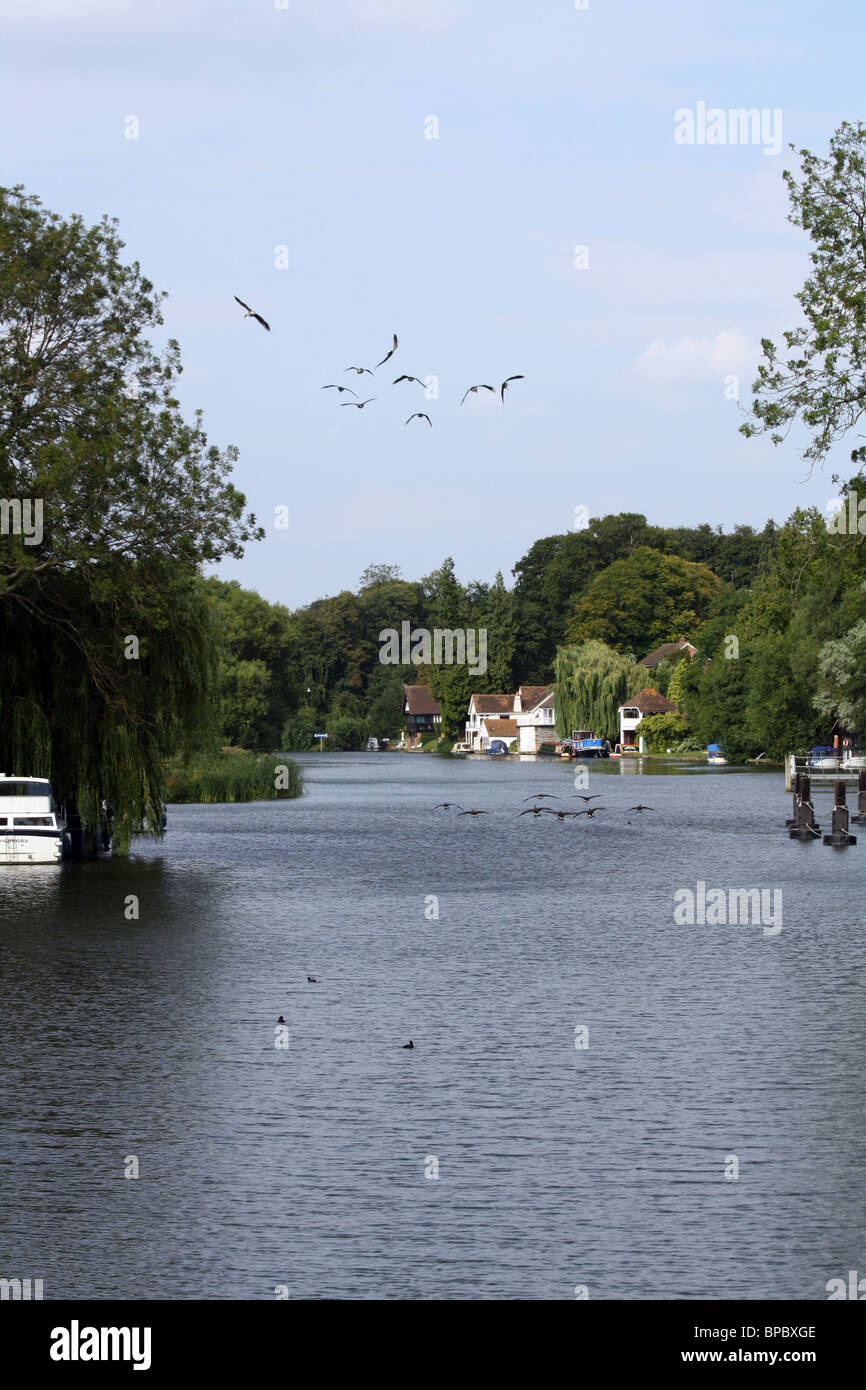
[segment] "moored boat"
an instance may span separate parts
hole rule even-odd
[[[717,743],[708,744],[707,755],[707,760],[708,764],[721,765],[727,765],[727,760],[722,751],[721,746]]]
[[[48,779],[0,773],[0,865],[35,864],[58,863],[62,857],[66,822],[58,813]]]

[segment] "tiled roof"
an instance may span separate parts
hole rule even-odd
[[[638,663],[647,666],[655,666],[663,660],[687,651],[693,654],[696,649],[684,639],[677,642],[669,642],[662,645],[641,659]]]
[[[507,718],[489,718],[482,721],[490,737],[509,738],[516,738],[519,732],[516,720]]]
[[[409,714],[418,716],[429,715],[441,715],[441,709],[426,685],[404,685],[406,710]]]
[[[513,712],[514,706],[514,694],[473,694],[472,698],[476,712],[483,714],[505,714]]]
[[[644,715],[656,713],[680,713],[679,707],[669,701],[658,692],[651,688],[640,691],[636,696],[625,702],[626,706],[636,708]]]
[[[551,687],[544,685],[521,685],[518,692],[521,712],[527,712],[534,708],[547,694]]]

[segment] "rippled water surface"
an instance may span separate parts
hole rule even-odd
[[[591,1298],[826,1298],[826,1281],[866,1265],[866,1175],[863,870],[866,841],[844,851],[787,840],[788,803],[780,772],[591,766],[588,789],[606,809],[593,819],[516,816],[532,792],[573,793],[574,764],[364,754],[303,757],[308,793],[292,803],[173,808],[163,844],[136,843],[132,859],[0,870],[0,1117],[0,1276],[44,1278],[46,1298],[270,1298],[281,1284],[296,1298],[565,1298],[585,1284]],[[674,894],[701,881],[714,888],[782,888],[782,927],[675,924]],[[475,819],[431,807],[450,798],[491,813]],[[289,1024],[289,1048],[274,1047],[279,1014]],[[130,894],[140,899],[140,920],[125,919]],[[129,1155],[138,1157],[139,1178],[123,1177]],[[578,1028],[588,1028],[588,1047],[574,1047]],[[656,809],[626,814],[637,800]]]

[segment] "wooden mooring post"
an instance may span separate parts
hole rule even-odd
[[[815,822],[814,809],[811,799],[811,786],[809,774],[797,771],[794,778],[793,818],[786,821],[789,832],[789,838],[796,838],[802,840],[811,840],[820,836],[820,826]]]
[[[852,815],[850,819],[857,824],[862,824],[866,823],[866,768],[859,770],[858,789],[858,798],[857,811]]]
[[[834,805],[831,832],[823,836],[823,844],[841,847],[857,843],[857,837],[849,833],[848,826],[848,811],[846,803],[846,786],[844,781],[836,781],[834,791]]]

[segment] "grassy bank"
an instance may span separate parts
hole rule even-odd
[[[256,754],[242,750],[223,750],[216,754],[193,756],[186,764],[180,759],[171,760],[166,769],[168,803],[222,803],[294,798],[303,794],[303,781],[300,769],[289,757],[281,754]]]

